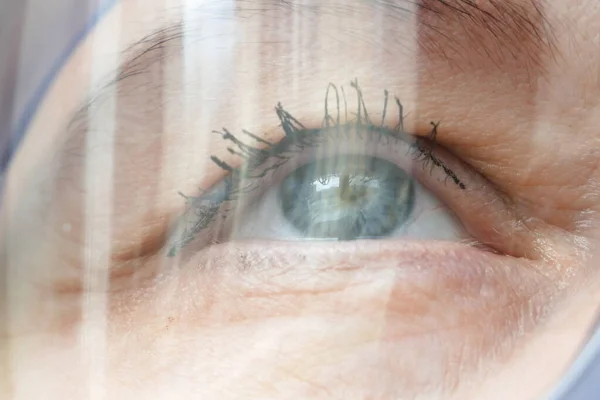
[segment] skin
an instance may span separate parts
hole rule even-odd
[[[10,399],[332,398],[383,399],[535,399],[549,391],[571,361],[588,330],[600,300],[600,279],[597,268],[599,161],[600,87],[598,83],[600,10],[595,1],[548,0],[543,4],[555,38],[551,51],[521,43],[513,54],[463,53],[469,34],[451,23],[455,45],[436,52],[426,34],[424,48],[414,40],[415,18],[402,21],[355,3],[355,13],[336,8],[346,3],[324,2],[317,25],[314,13],[267,6],[259,12],[244,11],[214,22],[214,9],[199,6],[185,27],[188,46],[175,39],[159,51],[162,60],[108,88],[82,113],[79,104],[94,95],[118,63],[131,57],[130,44],[183,16],[179,1],[123,1],[104,18],[66,64],[43,102],[9,171],[2,205],[5,299],[0,364],[0,397]],[[454,214],[476,246],[455,242],[403,240],[402,236],[378,241],[310,243],[250,239],[203,247],[196,240],[176,258],[165,257],[166,231],[185,205],[178,192],[193,194],[220,181],[226,173],[208,158],[213,154],[234,165],[237,161],[219,135],[207,133],[224,126],[233,133],[246,129],[273,143],[283,136],[273,109],[278,101],[307,127],[321,127],[326,87],[330,82],[347,87],[357,76],[373,121],[381,119],[384,88],[403,101],[405,131],[427,137],[431,121],[441,121],[436,155],[466,181],[466,190],[444,183],[443,171],[414,167],[413,175]],[[398,113],[389,111],[385,125],[395,127]],[[148,53],[137,60],[144,65],[153,56]]]

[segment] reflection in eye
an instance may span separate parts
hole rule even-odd
[[[298,168],[282,182],[279,192],[279,204],[286,219],[307,237],[316,238],[331,238],[347,240],[386,236],[404,223],[413,210],[414,194],[414,183],[405,172],[392,163],[378,158],[357,154],[325,158]]]
[[[244,195],[243,204],[236,207],[235,226],[222,226],[222,231],[229,239],[316,240],[349,240],[382,238],[391,236],[418,239],[438,239],[457,240],[463,237],[460,226],[450,212],[412,176],[413,168],[423,168],[423,163],[416,161],[409,153],[410,145],[401,140],[389,140],[379,132],[367,132],[362,139],[357,134],[346,131],[341,144],[339,137],[320,141],[318,146],[304,149],[286,164],[281,166],[249,193]]]
[[[322,129],[307,129],[279,104],[276,110],[286,137],[274,145],[244,130],[245,135],[264,147],[256,147],[245,143],[225,129],[220,134],[232,145],[228,151],[244,160],[240,168],[235,168],[213,155],[212,161],[230,173],[221,182],[199,197],[186,197],[187,209],[172,237],[169,255],[173,256],[189,242],[197,241],[200,247],[237,239],[304,240],[308,239],[349,240],[385,237],[390,235],[424,239],[460,240],[466,236],[450,211],[411,177],[416,169],[432,171],[437,168],[443,172],[443,180],[429,175],[430,184],[443,185],[452,184],[458,191],[466,188],[465,183],[433,153],[433,147],[438,128],[435,123],[429,139],[417,138],[405,133],[402,124],[402,106],[397,99],[399,124],[393,130],[371,123],[358,84],[353,84],[358,96],[357,120],[341,124],[339,105],[337,118],[333,118],[326,112]],[[386,91],[383,118],[384,122],[388,98]]]

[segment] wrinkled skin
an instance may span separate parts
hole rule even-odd
[[[102,20],[63,68],[41,106],[10,168],[2,208],[6,331],[1,342],[0,397],[8,399],[413,399],[534,399],[550,390],[576,353],[600,303],[600,277],[597,270],[600,140],[600,51],[600,8],[595,1],[546,0],[543,7],[555,35],[550,48],[512,42],[514,52],[464,54],[469,33],[452,27],[454,45],[436,51],[431,38],[415,41],[415,16],[402,20],[358,2],[324,1],[319,9],[285,6],[270,2],[241,2],[239,11],[216,20],[218,1],[196,8],[184,29],[189,40],[173,39],[160,49],[141,56],[131,70],[143,67],[145,73],[127,77],[109,88],[70,124],[80,105],[122,60],[130,57],[129,44],[182,17],[179,1],[123,1]],[[210,154],[235,164],[221,137],[208,133],[225,125],[232,133],[247,129],[273,142],[283,135],[272,107],[279,101],[309,128],[321,127],[326,86],[331,82],[345,85],[357,77],[374,121],[381,118],[384,88],[403,101],[406,131],[426,137],[432,120],[441,121],[438,137],[440,159],[466,174],[467,190],[436,184],[442,173],[415,167],[414,175],[449,208],[479,247],[460,242],[387,240],[326,243],[249,240],[202,246],[194,242],[178,257],[165,257],[165,233],[185,204],[178,192],[193,193],[222,179],[226,172],[210,161]],[[387,125],[395,126],[398,117],[390,111]]]

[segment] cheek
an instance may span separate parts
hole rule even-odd
[[[509,358],[522,333],[533,330],[549,300],[535,273],[521,265],[510,265],[505,261],[486,256],[478,264],[466,257],[460,263],[458,258],[434,267],[435,260],[420,256],[409,257],[397,251],[353,252],[317,254],[269,251],[268,258],[262,245],[263,257],[250,250],[225,250],[226,258],[211,252],[211,260],[218,260],[214,268],[183,268],[150,289],[114,298],[106,332],[108,357],[107,386],[113,399],[127,391],[139,398],[169,398],[173,395],[207,398],[228,398],[250,393],[265,397],[327,398],[349,392],[384,398],[409,397],[431,390],[451,391],[457,387],[460,379],[481,372],[477,367],[486,366],[486,370]]]
[[[303,244],[232,244],[213,247],[196,255],[184,265],[174,265],[134,290],[135,282],[120,282],[122,290],[107,294],[69,294],[74,311],[80,315],[58,332],[32,331],[9,343],[15,373],[14,390],[25,398],[76,399],[89,397],[89,390],[104,390],[109,399],[234,398],[330,398],[356,392],[358,398],[412,398],[419,394],[456,391],[459,384],[509,358],[523,333],[532,331],[549,302],[549,289],[529,265],[513,259],[480,252],[466,253],[437,247],[380,241],[364,244],[327,244],[322,247]]]

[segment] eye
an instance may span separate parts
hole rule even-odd
[[[360,96],[360,91],[356,85],[359,96],[358,120],[342,124],[339,117],[334,119],[326,113],[322,129],[308,129],[283,109],[281,105],[276,108],[285,136],[279,143],[270,143],[246,131],[244,135],[252,144],[240,139],[225,129],[219,133],[230,145],[229,152],[244,161],[239,168],[213,156],[212,160],[229,173],[221,182],[199,196],[186,196],[187,209],[171,236],[169,255],[174,256],[189,243],[194,242],[193,248],[199,250],[211,244],[244,239],[305,240],[347,240],[404,237],[423,239],[461,240],[469,237],[451,211],[426,188],[438,188],[437,193],[466,190],[466,183],[432,151],[438,127],[434,124],[428,140],[405,134],[402,124],[402,105],[397,101],[399,122],[394,130],[372,124]]]
[[[313,238],[329,238],[347,240],[386,236],[403,225],[413,212],[414,204],[414,181],[401,169],[394,164],[380,158],[358,154],[334,156],[317,160],[298,168],[286,177],[272,197],[276,197],[276,204],[287,221],[306,237]],[[265,208],[270,209],[268,201]]]
[[[347,128],[337,134],[321,140],[315,147],[306,147],[286,163],[280,166],[241,197],[235,212],[235,217],[221,227],[222,240],[260,239],[283,240],[349,240],[397,237],[420,239],[458,240],[466,236],[453,214],[411,175],[414,167],[424,167],[423,161],[415,160],[410,145],[402,140],[386,137],[384,131],[371,130],[359,136],[354,130]],[[316,135],[326,135],[322,131]]]
[[[468,166],[438,143],[438,123],[431,123],[432,129],[428,133],[408,134],[403,127],[403,107],[397,98],[397,119],[387,118],[388,96],[386,91],[381,123],[376,125],[371,121],[357,83],[353,83],[358,105],[355,113],[340,110],[340,99],[334,86],[337,114],[331,115],[326,105],[322,127],[315,129],[306,127],[279,104],[275,109],[284,138],[274,144],[248,131],[235,135],[226,129],[217,132],[229,146],[228,151],[239,164],[213,156],[211,160],[228,173],[218,184],[193,196],[182,194],[186,202],[185,212],[173,226],[166,248],[170,257],[184,253],[187,257],[214,244],[238,240],[262,239],[283,240],[346,240],[392,238],[459,241],[482,249],[515,257],[537,257],[532,250],[530,232],[522,226],[522,219],[510,202],[483,176]]]

